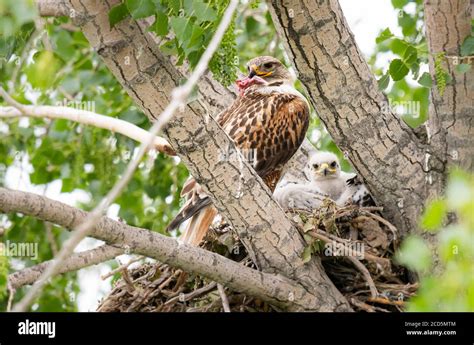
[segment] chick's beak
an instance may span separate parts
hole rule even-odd
[[[332,173],[331,169],[330,169],[328,164],[326,163],[322,163],[317,171],[317,172],[319,175],[326,176]]]

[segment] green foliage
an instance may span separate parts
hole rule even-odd
[[[109,23],[114,26],[130,14],[132,18],[137,19],[148,17],[153,17],[155,22],[148,28],[164,40],[159,47],[163,53],[177,56],[179,65],[186,59],[189,63],[191,68],[195,67],[210,41],[229,2],[228,0],[211,0],[207,1],[201,0],[128,0],[112,8],[109,13]],[[238,65],[238,61],[236,48],[235,27],[233,22],[226,32],[218,49],[210,61],[209,68],[215,78],[227,87],[237,78],[235,71]]]
[[[405,63],[400,59],[394,59],[390,64],[389,71],[390,75],[394,81],[398,81],[402,79],[408,74],[409,70]]]
[[[378,78],[378,88],[386,93],[391,103],[398,104],[410,104],[419,108],[418,112],[403,111],[401,115],[405,122],[412,127],[416,127],[426,121],[428,115],[429,95],[429,89],[431,85],[431,79],[428,73],[423,73],[420,78],[420,69],[427,68],[428,54],[423,25],[423,2],[419,0],[393,0],[392,5],[398,12],[398,24],[402,32],[402,36],[395,36],[389,28],[382,30],[376,39],[376,50],[369,60],[372,70]],[[376,56],[390,52],[396,56],[390,63],[388,68],[375,68]],[[415,4],[415,12],[409,12],[405,9],[408,4]],[[417,80],[420,86],[414,85],[411,80]]]
[[[432,81],[430,73],[424,72],[418,80],[418,83],[423,86],[429,88],[431,88],[432,84]]]
[[[428,269],[432,266],[432,250],[422,238],[413,235],[405,240],[397,257],[401,263],[421,274],[420,288],[417,295],[408,302],[408,311],[474,311],[474,276],[473,272],[474,252],[474,175],[455,169],[450,175],[445,198],[433,201],[427,206],[424,214],[421,219],[421,227],[436,233],[436,247],[440,262],[439,273],[435,274],[429,273]],[[453,221],[445,226],[448,213]]]
[[[474,38],[472,35],[466,38],[461,46],[461,51],[460,49],[461,56],[467,56],[474,55]]]
[[[9,261],[7,257],[2,253],[0,253],[0,300],[7,297],[8,291],[8,286],[7,286],[9,270]],[[4,249],[0,249],[2,252],[3,250]]]
[[[422,217],[421,224],[421,228],[428,230],[435,230],[441,226],[447,214],[447,209],[445,200],[436,200],[429,203]]]
[[[435,69],[435,73],[436,83],[440,96],[443,96],[446,87],[447,79],[447,73],[444,68],[443,65],[444,59],[445,61],[445,55],[443,51],[442,53],[438,53],[435,57],[434,63]]]

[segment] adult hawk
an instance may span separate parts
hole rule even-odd
[[[305,98],[293,87],[290,74],[283,64],[278,59],[268,56],[260,56],[247,62],[248,76],[243,79],[236,81],[240,91],[240,95],[231,106],[219,114],[216,120],[219,124],[233,140],[238,149],[246,156],[252,152],[252,164],[255,170],[273,192],[281,176],[284,166],[297,150],[303,141],[308,127],[309,119],[309,107]],[[181,196],[186,196],[187,201],[173,221],[169,225],[167,229],[171,230],[176,228],[183,222],[192,217],[181,238],[186,243],[198,245],[205,235],[217,212],[210,199],[194,179],[190,177],[181,190]]]

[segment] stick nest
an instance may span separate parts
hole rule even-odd
[[[320,208],[311,213],[295,210],[288,211],[288,215],[293,221],[308,245],[302,254],[303,260],[309,260],[315,255],[321,259],[326,272],[335,285],[347,299],[356,311],[379,312],[402,311],[406,300],[416,292],[417,284],[409,284],[406,270],[393,262],[392,258],[400,240],[397,229],[379,215],[380,208],[351,206],[339,207],[328,200]],[[104,312],[220,312],[224,311],[241,312],[258,311],[262,312],[279,311],[279,309],[257,298],[233,291],[203,277],[188,273],[159,262],[144,262],[136,268],[122,267],[116,274],[116,279],[111,292],[100,303],[97,310]],[[220,254],[244,265],[255,268],[245,249],[232,230],[226,223],[211,228],[201,246],[206,249]]]

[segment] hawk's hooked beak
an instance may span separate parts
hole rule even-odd
[[[260,71],[257,65],[254,64],[250,66],[250,74],[247,76],[250,78],[254,77],[256,75],[260,77],[266,77],[271,75],[272,73],[271,71],[267,72],[264,72]]]

